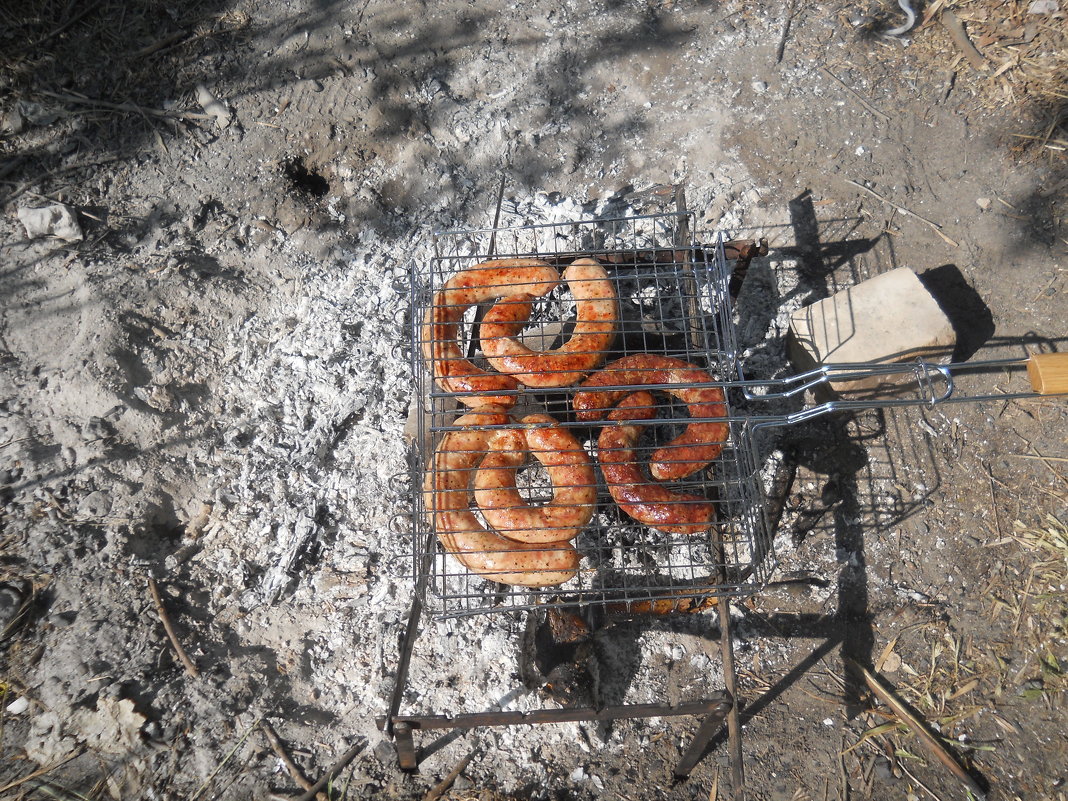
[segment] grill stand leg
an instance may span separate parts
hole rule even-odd
[[[732,701],[725,714],[711,714],[701,724],[690,746],[683,755],[673,773],[676,780],[686,779],[703,755],[712,736],[720,730],[726,715],[727,722],[734,801],[744,801],[744,776],[741,740],[740,713],[733,659],[733,640],[729,623],[729,601],[721,597],[718,602],[724,682],[728,694]]]
[[[417,761],[411,725],[404,721],[398,721],[393,724],[393,733],[398,759],[398,764],[401,769],[407,771],[417,771]]]
[[[726,597],[720,597],[718,606],[721,635],[721,649],[725,687],[732,697],[733,701],[727,719],[731,769],[732,773],[732,788],[735,801],[745,801],[743,757],[739,702],[737,691],[733,652],[733,639],[731,630],[729,602]]]

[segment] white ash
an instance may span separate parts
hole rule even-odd
[[[269,302],[238,319],[232,329],[206,332],[194,325],[174,326],[155,368],[162,382],[172,368],[171,353],[194,359],[185,380],[210,382],[213,400],[205,413],[205,446],[182,453],[174,464],[186,475],[173,507],[188,529],[179,549],[166,559],[168,567],[209,592],[204,602],[212,639],[236,638],[245,652],[276,654],[276,669],[246,657],[251,675],[285,675],[292,698],[340,717],[345,735],[380,740],[373,717],[384,712],[399,658],[398,647],[412,593],[414,568],[405,420],[414,399],[407,349],[409,282],[414,268],[431,263],[433,241],[428,231],[414,231],[402,240],[366,234],[359,249],[323,262],[306,257],[288,240],[275,255],[285,270]],[[518,629],[512,615],[493,614],[426,623],[415,649],[405,710],[432,712],[477,711],[495,703],[510,709],[531,709],[546,703],[539,695],[518,691]],[[705,616],[696,616],[687,634],[656,629],[625,636],[625,627],[597,634],[598,694],[615,702],[640,703],[696,697],[720,689],[716,635]],[[674,725],[673,721],[624,721],[608,730],[592,723],[517,728],[478,735],[508,754],[509,768],[497,780],[505,791],[542,778],[581,731],[593,750],[617,746],[624,731],[646,737]],[[699,579],[706,556],[694,544],[601,516],[577,543],[585,550],[603,528],[617,532],[598,544],[598,558],[609,558],[636,583],[660,571]],[[427,772],[451,768],[462,742],[438,752],[425,763]],[[66,733],[51,737],[42,728],[39,756],[63,756]],[[114,489],[92,509],[128,514],[124,491]],[[14,416],[5,418],[8,438],[16,439],[33,434]],[[207,644],[190,643],[190,656],[203,665],[212,664]],[[547,199],[519,202],[533,215],[561,204]],[[579,581],[618,580],[587,557],[585,563],[600,571]],[[468,576],[458,578],[466,589],[485,584]],[[472,253],[484,254],[485,241],[466,245]],[[580,215],[590,219],[603,212],[595,205]],[[454,563],[438,571],[459,571]]]

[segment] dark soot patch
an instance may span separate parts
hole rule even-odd
[[[323,198],[329,190],[329,183],[324,177],[314,170],[309,170],[300,157],[294,157],[283,163],[283,173],[293,188],[298,192],[314,198]]]

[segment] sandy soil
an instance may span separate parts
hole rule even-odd
[[[3,649],[0,795],[22,798],[284,799],[302,792],[259,725],[268,720],[306,776],[318,778],[352,745],[364,744],[331,787],[332,797],[420,798],[468,754],[474,754],[445,798],[728,798],[727,745],[719,736],[687,782],[672,783],[671,770],[698,723],[690,717],[488,730],[438,740],[423,734],[420,772],[404,773],[374,719],[386,711],[412,591],[411,506],[404,427],[416,394],[408,364],[411,282],[429,260],[434,229],[490,225],[502,178],[506,221],[521,224],[641,208],[649,187],[682,184],[701,235],[767,236],[772,252],[753,264],[739,303],[739,333],[756,372],[780,361],[786,311],[901,265],[921,272],[958,327],[958,358],[978,360],[1065,349],[1068,293],[1064,149],[1018,149],[1020,138],[1048,131],[1049,104],[990,100],[995,79],[968,66],[936,17],[904,42],[861,31],[901,19],[893,4],[725,2],[486,3],[257,3],[208,0],[185,7],[101,2],[81,16],[9,14],[35,48],[11,48],[0,95],[0,519]],[[745,715],[746,797],[760,799],[964,797],[963,786],[900,726],[873,700],[851,663],[873,667],[951,746],[993,798],[1064,798],[1067,794],[1068,407],[1062,399],[1004,400],[828,417],[790,429],[779,444],[797,469],[777,541],[781,563],[769,587],[731,609]],[[494,615],[426,623],[413,659],[407,708],[446,712],[545,705],[520,676],[523,618]],[[682,701],[722,687],[714,615],[613,622],[594,633],[587,656],[602,702]],[[74,208],[85,239],[28,238],[17,210],[60,202]],[[1000,395],[1023,387],[1018,371],[962,376],[959,395]],[[148,583],[153,578],[197,675],[182,666],[161,625]],[[1044,25],[1063,47],[1064,14],[1027,15],[1024,2],[997,12]],[[995,4],[953,3],[969,26]],[[220,117],[204,112],[197,85],[223,103]]]

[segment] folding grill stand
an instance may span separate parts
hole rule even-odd
[[[724,689],[705,698],[678,704],[625,704],[598,708],[584,707],[545,708],[527,712],[499,711],[452,714],[399,714],[406,690],[412,653],[418,636],[435,546],[435,533],[428,532],[400,652],[388,713],[377,720],[378,726],[394,739],[400,769],[417,771],[419,761],[413,733],[422,731],[585,721],[601,721],[636,718],[690,716],[703,716],[703,721],[673,772],[677,781],[688,777],[704,753],[712,737],[727,723],[733,793],[736,800],[744,798],[744,782],[741,731],[728,598],[722,595],[717,599]],[[751,258],[767,253],[767,244],[745,240],[724,244],[724,257],[735,262],[730,289],[735,297]],[[677,187],[676,206],[680,212],[686,207],[682,192]],[[688,230],[678,230],[679,241],[684,243]],[[722,580],[726,581],[725,560],[719,560],[723,568]]]
[[[674,770],[675,779],[686,779],[703,754],[709,741],[727,718],[734,788],[738,799],[742,785],[741,744],[733,656],[733,641],[730,627],[729,602],[725,596],[718,600],[721,649],[725,689],[706,698],[678,704],[627,704],[601,707],[567,707],[556,709],[540,709],[527,712],[509,711],[465,713],[451,715],[437,714],[399,715],[406,688],[411,656],[419,631],[419,623],[423,612],[429,564],[425,564],[416,587],[403,640],[388,714],[377,719],[378,727],[393,737],[401,770],[417,771],[418,761],[413,732],[441,729],[470,729],[487,726],[505,726],[654,717],[705,716],[689,747]],[[434,552],[427,548],[428,562]]]

